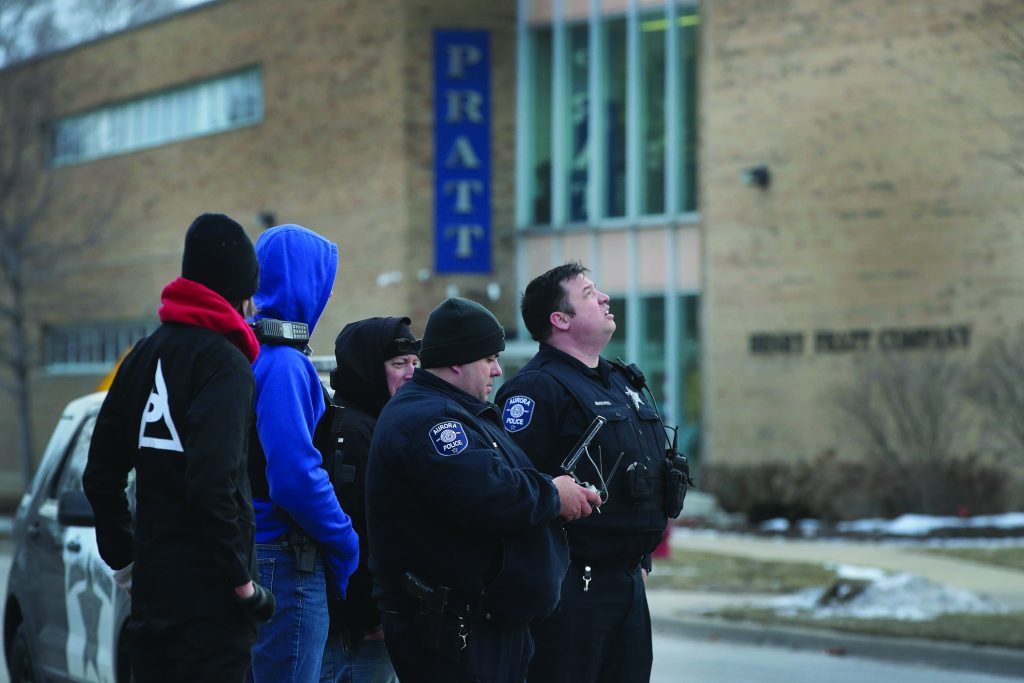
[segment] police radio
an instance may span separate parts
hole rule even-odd
[[[308,324],[292,321],[285,321],[267,318],[263,318],[251,322],[250,326],[260,343],[289,345],[308,353],[308,342],[310,338]]]
[[[695,486],[695,482],[691,478],[688,459],[678,451],[678,427],[674,427],[671,447],[666,449],[666,458],[664,462],[664,511],[667,517],[674,518],[681,513],[688,488]]]

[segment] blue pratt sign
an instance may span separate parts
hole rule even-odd
[[[477,30],[434,30],[434,45],[435,239],[435,273],[491,273],[491,186],[489,33]]]

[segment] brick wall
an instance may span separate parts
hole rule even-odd
[[[791,0],[767,3],[754,0],[708,0],[703,3],[701,140],[702,200],[705,230],[705,437],[712,462],[808,457],[832,446],[850,454],[849,436],[833,426],[827,397],[834,386],[849,381],[858,368],[858,352],[815,352],[814,331],[932,326],[970,325],[970,349],[948,352],[965,357],[1024,318],[1024,175],[1005,158],[1016,147],[1016,163],[1022,160],[1024,89],[1014,88],[1008,75],[1024,76],[1024,46],[1018,46],[1017,60],[1006,60],[998,38],[1004,21],[1024,25],[1022,3],[951,0]],[[748,347],[752,333],[778,331],[806,333],[804,353],[753,354]],[[767,163],[773,178],[765,191],[741,183],[742,170]]]

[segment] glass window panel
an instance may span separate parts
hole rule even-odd
[[[531,31],[530,38],[531,59],[530,108],[530,121],[528,126],[531,140],[529,166],[530,199],[531,205],[528,212],[531,222],[537,224],[549,224],[551,220],[551,192],[552,136],[551,132],[553,48],[553,33],[549,26]]]
[[[94,430],[96,416],[91,416],[85,421],[73,446],[73,450],[61,472],[58,482],[56,491],[57,495],[72,490],[82,490],[82,476],[88,459],[91,437]]]
[[[680,169],[678,187],[674,189],[679,195],[682,211],[697,211],[697,172],[698,152],[697,99],[698,95],[697,78],[698,38],[699,16],[695,7],[680,7],[680,14],[677,27],[680,61],[680,86],[677,95],[680,99],[681,125],[681,143],[678,150]]]
[[[665,133],[665,41],[667,24],[663,13],[647,13],[640,18],[640,66],[641,80],[640,89],[639,138],[641,142],[639,166],[640,213],[648,215],[665,213],[665,170],[666,156]]]
[[[604,134],[598,138],[605,147],[605,215],[609,217],[625,216],[626,203],[626,18],[604,19],[604,62],[602,66],[603,91],[605,95],[605,111]]]
[[[58,121],[54,128],[54,165],[61,165],[161,144],[186,137],[207,134],[259,121],[262,114],[262,84],[260,71],[254,70],[153,95]]]
[[[699,323],[700,299],[698,295],[680,296],[682,337],[680,341],[680,379],[682,422],[679,443],[679,447],[693,462],[699,458],[701,441],[700,431],[701,413],[701,382],[699,344]]]
[[[43,345],[46,363],[50,365],[67,366],[81,365],[90,366],[95,372],[95,364],[107,364],[117,361],[123,353],[138,341],[155,329],[155,324],[129,323],[116,322],[61,328],[49,328],[44,331]]]
[[[569,95],[568,99],[569,113],[568,128],[564,137],[568,148],[566,156],[568,176],[566,186],[569,192],[569,220],[579,222],[587,220],[587,182],[589,159],[589,28],[587,24],[577,24],[568,27],[568,79]]]

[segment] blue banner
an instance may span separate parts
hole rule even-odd
[[[477,30],[435,30],[434,35],[435,251],[435,273],[491,273],[491,186],[489,33]]]

